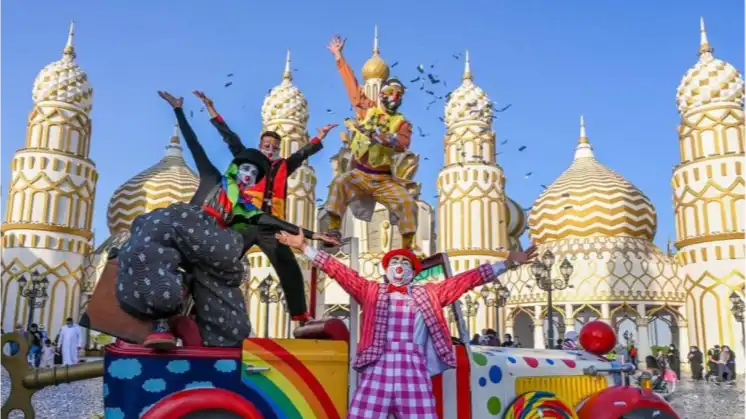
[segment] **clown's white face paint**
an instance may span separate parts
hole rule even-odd
[[[236,178],[236,182],[240,185],[249,187],[255,185],[259,172],[257,167],[250,163],[241,163],[238,168],[238,172]]]
[[[403,256],[395,256],[390,259],[386,272],[386,277],[390,283],[398,286],[407,285],[413,280],[414,272],[411,261],[407,258]]]

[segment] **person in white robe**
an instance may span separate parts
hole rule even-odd
[[[79,361],[79,353],[83,345],[83,334],[82,334],[79,326],[74,324],[72,318],[66,318],[66,325],[60,330],[58,345],[58,350],[62,355],[63,365],[76,365]]]

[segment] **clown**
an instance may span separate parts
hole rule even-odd
[[[291,154],[287,159],[280,157],[281,136],[273,131],[265,131],[260,136],[259,150],[271,162],[266,176],[256,182],[253,186],[246,188],[246,192],[252,204],[264,212],[282,220],[286,220],[286,212],[288,180],[305,161],[323,148],[322,141],[336,125],[330,124],[319,129],[317,136],[310,140],[308,144]],[[296,258],[289,248],[277,242],[272,230],[262,229],[255,243],[267,257],[275,270],[284,291],[304,288],[303,275]],[[193,91],[194,95],[203,102],[211,118],[211,123],[215,126],[234,157],[237,157],[247,149],[243,144],[240,138],[227,124],[215,108],[214,102],[201,91]],[[288,307],[292,320],[304,323],[310,319],[304,292],[292,292],[286,294]]]
[[[408,249],[392,250],[383,256],[382,264],[385,269],[385,283],[367,280],[326,253],[306,245],[303,236],[280,232],[277,236],[281,242],[299,250],[317,267],[340,284],[343,289],[360,303],[362,311],[361,334],[353,367],[363,374],[348,412],[348,418],[386,418],[393,412],[397,418],[437,418],[430,377],[456,366],[456,358],[443,310],[471,289],[494,280],[508,269],[531,260],[534,254],[533,247],[525,253],[510,252],[506,261],[483,265],[441,282],[416,285],[410,283],[421,269],[421,264],[413,252]]]
[[[144,346],[167,351],[176,347],[176,341],[167,320],[179,314],[184,300],[184,284],[189,282],[189,290],[193,297],[197,325],[204,346],[238,347],[251,332],[243,296],[239,288],[244,276],[243,255],[267,230],[273,234],[281,230],[304,234],[308,238],[330,241],[327,237],[305,230],[264,213],[252,204],[246,191],[263,178],[269,169],[269,160],[258,150],[246,149],[237,154],[225,173],[221,174],[209,159],[186,119],[182,107],[184,98],[177,98],[165,92],[158,92],[173,108],[186,144],[193,156],[200,180],[197,190],[189,203],[176,203],[139,216],[133,221],[130,237],[117,254],[118,262],[116,297],[123,311],[141,320],[153,322],[153,332],[145,339]],[[298,295],[304,299],[304,291],[302,285],[296,289],[284,289],[286,295]]]
[[[352,169],[335,177],[330,185],[326,209],[329,214],[329,235],[339,238],[342,218],[349,207],[355,217],[364,221],[370,221],[377,201],[388,209],[393,222],[398,225],[403,241],[403,248],[412,248],[417,226],[417,207],[415,199],[409,193],[404,182],[394,177],[392,173],[393,158],[395,154],[406,151],[410,146],[412,126],[398,110],[405,92],[404,86],[397,78],[390,78],[383,83],[379,95],[380,104],[366,98],[356,79],[355,74],[342,55],[345,41],[335,36],[327,47],[334,56],[350,100],[356,111],[357,121],[349,120],[344,123],[353,135],[348,144],[353,156]]]

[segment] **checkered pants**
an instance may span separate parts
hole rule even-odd
[[[426,360],[419,345],[414,343],[415,313],[411,298],[397,294],[391,294],[389,300],[387,335],[387,345],[378,361],[365,369],[348,412],[347,419],[387,419],[391,413],[398,419],[437,419],[435,408],[435,400],[432,393],[432,385],[426,364]]]
[[[417,203],[403,185],[396,181],[394,177],[388,174],[371,174],[354,169],[335,177],[329,187],[328,201],[326,207],[327,211],[343,217],[350,202],[363,197],[369,197],[385,206],[398,226],[401,234],[415,233],[417,225]]]

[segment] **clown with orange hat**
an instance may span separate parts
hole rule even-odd
[[[307,246],[303,236],[280,232],[276,235],[280,242],[301,251],[314,265],[339,283],[341,287],[361,305],[362,321],[354,368],[361,373],[359,385],[348,411],[348,418],[387,418],[391,411],[398,417],[437,418],[430,377],[456,366],[456,357],[442,308],[453,303],[471,289],[496,280],[498,276],[518,265],[525,264],[533,258],[535,248],[530,248],[524,253],[510,251],[506,261],[483,265],[437,283],[411,284],[421,269],[421,262],[410,249],[396,249],[385,254],[382,261],[385,272],[384,283],[367,280],[326,252]]]

